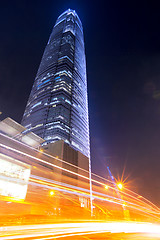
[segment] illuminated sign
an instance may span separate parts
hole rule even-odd
[[[25,199],[27,191],[28,183],[29,178],[31,170],[30,166],[14,159],[5,155],[1,154],[0,155],[0,195],[8,197],[16,198],[17,199]]]

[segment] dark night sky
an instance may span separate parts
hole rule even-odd
[[[0,40],[0,111],[2,112],[1,119],[9,116],[20,123],[29,94],[47,41],[57,18],[63,11],[69,8],[76,10],[82,22],[84,30],[87,64],[91,142],[91,148],[92,168],[95,173],[107,177],[107,165],[116,177],[121,174],[125,166],[125,177],[129,176],[128,181],[128,187],[147,197],[160,206],[160,26],[160,7],[157,1],[123,1],[115,0],[116,1],[105,0],[105,4],[101,1],[88,0],[84,1],[80,0],[72,1],[37,0],[33,1],[29,0],[6,0],[0,2],[0,27],[1,31]]]

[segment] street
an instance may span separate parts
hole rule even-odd
[[[13,239],[41,239],[45,240],[50,239],[77,239],[75,240],[84,239],[117,239],[121,240],[128,239],[138,239],[136,240],[149,239],[151,240],[156,239],[160,239],[160,226],[157,224],[146,223],[134,222],[127,222],[123,221],[119,222],[112,222],[82,221],[84,222],[60,223],[50,224],[28,225],[11,226],[1,227],[0,232],[0,239],[6,240]]]

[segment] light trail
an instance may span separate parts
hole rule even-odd
[[[7,146],[3,144],[0,144],[0,146],[6,148],[10,150],[21,154],[33,159],[39,161],[37,162],[41,162],[45,164],[59,169],[69,173],[77,176],[87,180],[89,181],[90,180],[89,177],[87,177],[81,174],[76,173],[72,171],[56,165],[45,161],[41,159],[31,155],[18,150],[11,147]],[[103,186],[104,188],[106,184],[103,183],[96,180],[92,179],[92,182],[96,183]],[[110,186],[110,188],[114,190],[115,188]],[[133,198],[133,196],[132,196],[128,194],[127,194],[128,196]],[[142,200],[138,199],[139,202],[142,202]],[[125,194],[127,193],[123,193],[121,194]],[[135,198],[136,200],[137,202],[137,198]],[[52,157],[54,158],[53,155]]]
[[[71,194],[85,196],[89,198],[90,197],[89,190],[87,193],[86,189],[81,188],[66,184],[57,185],[54,181],[46,179],[41,177],[40,180],[36,178],[35,180],[32,175],[31,181],[36,183],[38,187],[49,187],[52,189],[64,192]],[[93,191],[93,198],[107,202],[110,202],[119,205],[123,206],[122,200],[118,198],[114,198],[114,200],[111,196],[107,196],[104,194]],[[126,206],[129,208],[131,208],[141,212],[143,212],[143,214],[152,216],[152,217],[157,219],[157,217],[152,214],[157,214],[153,211],[152,211],[144,206],[140,208],[140,206],[134,203],[127,201],[125,202],[129,205]]]
[[[159,209],[154,207],[143,201],[141,200],[143,199],[138,199],[136,194],[132,192],[132,195],[125,192],[121,192],[121,196],[123,196],[123,201],[119,198],[116,198],[106,194],[93,191],[93,198],[103,200],[101,201],[106,201],[114,203],[123,206],[123,202],[124,202],[127,203],[127,207],[137,209],[135,210],[141,211],[145,214],[150,214],[148,215],[154,214],[159,215],[160,213]],[[29,158],[33,159],[39,163],[39,162],[53,167],[64,171],[87,180],[90,181],[90,178],[85,176],[81,174],[79,174],[67,169],[56,165],[39,158],[23,152],[21,151],[5,145],[4,144],[0,144],[1,147],[4,148],[8,149],[12,151],[20,154]],[[60,191],[65,191],[70,194],[70,193],[85,196],[90,197],[90,193],[86,193],[86,190],[80,191],[76,189],[71,189],[63,187],[63,188],[58,186],[54,186],[53,183],[50,185],[49,181],[44,180],[46,181],[37,180],[30,178],[30,180],[36,182],[40,184],[43,184],[43,186],[49,186],[55,187]],[[101,182],[94,179],[92,179],[92,182],[104,187],[105,187],[106,184]],[[136,202],[130,201],[129,201],[131,197]],[[36,150],[39,153],[43,155],[43,152]],[[115,190],[115,188],[110,186],[109,187],[113,190]],[[129,199],[124,199],[125,194]],[[58,158],[54,158],[53,156],[49,155],[51,157],[55,159],[59,160]],[[75,167],[77,167],[72,164],[71,165]],[[34,147],[33,150],[35,151]],[[24,144],[23,144],[23,145],[27,146]],[[95,176],[98,177],[98,175]]]
[[[35,176],[32,175],[31,181],[33,181],[39,183],[44,185],[42,186],[47,186],[56,187],[58,191],[59,190],[62,190],[73,194],[82,195],[88,197],[90,196],[89,191],[90,190],[86,189],[63,183],[59,183],[55,181],[41,177]],[[97,199],[114,203],[123,206],[122,199],[111,196],[106,194],[93,191],[93,197]],[[125,203],[130,204],[126,206],[134,208],[137,210],[142,211],[145,213],[146,213],[146,211],[151,214],[157,214],[157,212],[153,211],[152,211],[143,205],[141,210],[139,207],[140,207],[138,204],[125,200]]]
[[[160,211],[160,208],[153,203],[149,200],[142,196],[140,197],[143,199],[155,208],[157,208],[158,211]],[[136,198],[140,195],[136,193],[129,189],[125,187],[124,186],[124,191],[127,190],[125,191],[131,192],[134,196],[135,194],[135,197],[129,194],[128,195],[134,197],[132,198]],[[111,183],[112,184],[113,184],[112,181],[109,180],[105,178],[94,173],[92,173],[92,175],[98,178],[104,180],[102,181],[107,181]],[[123,192],[122,194],[127,195],[127,193]],[[143,200],[142,202],[140,198],[139,200],[143,203]],[[113,189],[113,187],[110,187],[109,185],[109,187]]]
[[[124,192],[126,191],[121,192],[121,196],[125,197],[124,196],[126,195],[133,199],[140,204],[140,202],[143,206],[145,200],[147,205],[147,206],[151,208],[151,205],[155,211],[155,207],[157,210],[157,214],[160,214],[160,208],[159,208],[153,203],[141,195],[141,199],[138,199],[138,194],[126,188],[123,188],[128,192],[132,193],[132,195],[128,193]],[[27,145],[24,143],[5,135],[1,133],[0,134],[6,138],[11,139],[17,143],[22,145],[35,151],[40,154],[53,158],[60,162],[65,163],[65,164],[73,167],[76,169],[82,170],[82,171],[87,173],[88,175],[89,173],[90,172],[86,170],[76,166],[70,163],[68,163],[61,159],[55,157],[49,154],[44,152],[40,152],[39,150]],[[102,186],[105,187],[106,183],[103,183],[87,177],[80,174],[78,174],[72,171],[70,171],[64,168],[62,168],[56,165],[51,164],[39,158],[37,158],[23,152],[19,151],[19,154],[20,153],[27,156],[35,159],[49,165],[53,167],[55,167],[68,172],[74,175],[76,175],[89,181],[91,180],[92,182],[97,183]],[[108,182],[113,185],[112,181],[109,180],[97,175],[93,173],[92,174],[93,176],[98,177],[98,178]],[[2,144],[0,144],[0,146],[5,147],[13,151],[18,151],[12,148]],[[109,185],[110,189],[115,190],[115,187],[113,187]],[[143,199],[144,201],[142,201],[142,197]]]
[[[74,165],[70,163],[68,163],[63,160],[59,158],[57,158],[49,154],[44,152],[40,152],[39,150],[27,145],[24,143],[5,135],[1,133],[1,135],[7,138],[11,139],[19,144],[20,144],[26,147],[27,148],[31,149],[39,153],[48,157],[54,158],[55,159],[60,162],[65,163],[65,164],[73,167],[89,174],[89,171],[88,171],[84,169]],[[137,194],[130,190],[126,188],[124,189],[133,194],[133,195],[127,193],[123,191],[121,194],[122,196],[126,195],[132,198],[137,202],[137,201],[143,205],[144,203],[141,198],[137,200],[138,194]],[[106,183],[104,183],[97,181],[93,179],[88,178],[82,175],[78,175],[77,173],[69,171],[72,174],[77,175],[88,180],[88,181],[92,180],[91,181],[99,184],[105,187]],[[142,197],[145,201],[149,203],[148,206],[149,207],[151,207],[151,205],[155,208],[156,208],[159,213],[160,209],[157,206],[147,199],[143,197]],[[93,173],[92,174],[93,176],[98,177],[98,178],[108,182],[113,185],[112,181],[109,180],[97,175]],[[51,165],[47,162],[38,158],[34,157],[30,155],[28,156],[31,157],[40,161],[42,161],[46,164],[47,164]],[[110,189],[115,190],[115,187],[113,187],[109,185]],[[52,167],[55,167],[61,169],[56,165]],[[8,146],[1,144],[4,148],[4,146],[8,147]],[[63,168],[64,171],[67,171],[67,169]],[[21,151],[20,153],[24,155],[23,151],[22,153]],[[12,151],[14,150],[11,147]]]
[[[63,160],[47,153],[46,152],[42,152],[39,150],[27,145],[24,143],[17,140],[13,138],[11,138],[8,136],[1,133],[0,134],[1,135],[2,135],[6,138],[11,139],[13,141],[26,147],[33,150],[39,154],[45,155],[45,156],[56,159],[58,161],[66,164],[67,165],[71,166],[75,168],[83,171],[87,173],[88,175],[89,173],[90,172],[86,170],[70,163]],[[112,182],[108,180],[111,184],[112,184]],[[2,145],[4,144],[0,144],[0,146]],[[9,146],[3,145],[7,147]]]
[[[64,218],[70,214],[72,215],[72,209],[68,209],[73,207],[81,218],[81,210],[83,211],[80,200],[83,196],[88,201],[87,210],[84,208],[85,212],[84,217],[82,215],[82,219],[89,215],[89,206],[90,192],[86,182],[84,180],[90,181],[89,177],[75,172],[47,161],[43,159],[44,153],[35,150],[42,155],[36,156],[32,155],[26,151],[15,149],[12,145],[8,146],[4,144],[0,144],[0,147],[7,149],[11,156],[16,154],[20,154],[22,159],[24,158],[24,162],[30,161],[33,168],[36,166],[35,174],[30,175],[29,184],[33,186],[29,188],[29,193],[30,195],[24,203],[29,205],[30,208],[35,207],[35,211],[37,215],[37,221],[41,220],[37,214],[41,214],[41,205],[44,209],[44,222],[48,222],[45,218],[49,216],[47,211],[50,211],[49,214],[55,214],[55,218],[62,220],[64,215]],[[4,227],[0,228],[0,239],[25,239],[29,238],[44,239],[49,239],[67,237],[84,235],[89,234],[96,234],[104,232],[126,232],[123,230],[129,229],[133,233],[137,233],[140,224],[131,222],[125,223],[124,229],[123,228],[124,225],[119,228],[114,224],[120,224],[120,222],[105,223],[105,227],[102,223],[93,222],[85,223],[83,226],[79,223],[72,225],[60,224],[47,225],[49,224],[39,225],[41,227],[37,229],[37,225],[28,225],[25,229],[24,225],[18,226],[16,231],[15,228]],[[137,211],[143,220],[145,216],[154,221],[159,221],[159,217],[160,213],[159,208],[146,199],[138,199],[137,194],[125,188],[126,192],[121,192],[123,199],[114,196],[115,187],[109,185],[109,188],[114,191],[106,191],[105,186],[107,184],[99,180],[107,180],[95,174],[91,174],[99,179],[91,179],[93,184],[93,204],[95,209],[94,213],[96,217],[96,211],[101,210],[100,215],[100,219],[105,219],[108,214],[110,206],[115,209],[115,212],[111,213],[111,218],[120,219],[117,214],[124,214],[120,206],[126,203],[127,210],[133,210],[136,217]],[[49,177],[52,172],[51,168],[47,170],[48,165],[77,177],[76,179],[61,176],[61,181],[57,181],[53,180]],[[59,215],[54,212],[54,204],[51,197],[46,194],[50,191],[45,191],[45,189],[49,189],[57,191],[57,199],[62,200],[60,207]],[[150,224],[144,226],[141,222],[140,233],[146,227],[145,233],[149,234],[149,228],[151,234],[156,233],[160,238],[160,231],[156,232],[160,225]],[[29,218],[30,223],[33,223],[33,213],[29,213],[30,215],[25,221],[25,214],[24,217],[24,223],[27,223]],[[89,172],[72,164],[68,164],[69,165],[78,169],[83,170],[83,173],[89,173]],[[46,178],[38,176],[39,172],[41,174],[47,169],[46,174]],[[72,181],[70,184],[64,182],[67,178]],[[49,156],[61,162],[61,160],[52,156],[47,154]],[[6,202],[5,208],[7,205],[9,213],[9,206]],[[43,198],[43,193],[46,193],[44,200]],[[13,220],[16,224],[16,213],[15,216],[15,220]],[[81,185],[86,187],[78,187]],[[79,178],[83,179],[80,182]],[[54,197],[56,200],[56,193]],[[125,225],[128,223],[132,225]],[[76,186],[79,182],[79,186]],[[83,185],[80,183],[86,183]],[[8,200],[12,202],[12,199]],[[63,207],[63,202],[64,204],[64,210]],[[76,203],[77,205],[77,211],[76,208]],[[41,188],[43,192],[41,193]],[[86,213],[88,210],[88,215]],[[7,220],[9,220],[9,216]]]
[[[80,174],[74,172],[64,168],[56,165],[49,162],[47,162],[39,158],[35,157],[31,155],[18,150],[11,147],[7,146],[3,144],[0,144],[1,147],[6,148],[14,152],[16,152],[23,155],[38,161],[42,163],[46,163],[45,164],[59,169],[69,173],[80,177],[85,179],[89,180],[89,178]]]
[[[89,181],[89,177],[87,177],[81,174],[76,173],[72,171],[56,165],[45,161],[39,158],[35,157],[31,155],[18,150],[11,147],[7,146],[3,144],[0,144],[1,147],[6,148],[10,150],[18,153],[33,159],[39,162],[45,163],[45,164],[62,170],[77,176],[83,178],[81,179],[85,179]],[[144,212],[146,211],[150,213],[151,214],[160,214],[160,212],[156,209],[154,209],[152,210],[151,206],[145,203],[151,210],[149,212],[149,209],[144,207],[144,203],[141,199],[137,199],[137,198],[129,194],[127,194],[130,198],[134,198],[135,201],[142,204],[143,209],[140,209]],[[106,199],[106,195],[107,197],[106,193],[104,198],[94,195],[92,196],[95,198],[100,199],[104,201],[112,202],[120,205],[124,205],[123,204],[121,199],[120,202],[116,201],[112,199]],[[103,183],[96,180],[92,179],[92,182],[104,186],[107,185]],[[133,207],[133,203],[131,203],[124,199],[124,201],[128,202],[131,205],[128,207]],[[86,193],[85,193],[80,192],[76,194],[81,194],[86,195]],[[121,193],[123,196],[127,193]],[[139,208],[140,206],[141,205],[136,206]],[[87,195],[88,197],[91,195]],[[112,189],[114,189],[113,186]],[[111,198],[111,197],[112,196],[108,197]],[[120,199],[118,198],[117,198],[118,200]]]
[[[0,146],[11,150],[12,151],[19,153],[33,159],[46,164],[47,165],[54,167],[67,172],[87,180],[90,181],[90,179],[90,178],[85,176],[81,174],[76,173],[67,169],[48,162],[36,157],[13,148],[5,145],[4,144],[0,144]],[[32,147],[29,147],[38,153],[43,154],[50,157],[55,159],[66,164],[81,170],[89,174],[89,172],[84,169],[78,167],[72,164],[68,163],[67,163],[63,160],[55,157],[51,155],[40,151]],[[138,199],[137,197],[138,195],[132,191],[125,188],[125,189],[133,194],[132,196],[131,194],[124,192],[126,191],[121,192],[121,196],[126,196],[131,198],[135,200],[135,202],[139,202],[137,203],[140,204],[144,205],[144,201],[141,200],[143,199]],[[151,204],[154,211],[157,211],[156,214],[160,214],[160,208],[159,208],[154,204],[148,200],[143,197],[144,200],[148,202],[149,203],[146,203],[149,208],[151,208]],[[96,183],[104,187],[106,186],[106,184],[101,182],[94,179],[91,179],[92,183]],[[106,181],[106,179],[95,174],[91,174],[97,177]],[[25,144],[14,139],[14,141],[15,141],[22,144],[23,145],[28,148],[29,146]],[[109,186],[110,189],[115,190],[115,187]],[[113,184],[112,182],[108,180],[108,182],[112,183],[113,186]],[[10,139],[11,138],[7,136],[7,138],[8,138]],[[4,136],[6,137],[5,134]],[[126,201],[125,199],[124,201]]]
[[[115,221],[117,222],[89,222],[69,223],[53,224],[49,224],[31,225],[11,226],[5,227],[0,229],[0,239],[6,240],[21,239],[33,238],[42,239],[53,239],[72,236],[88,234],[98,234],[103,232],[110,233],[137,233],[146,234],[146,236],[149,236],[154,234],[154,239],[156,238],[160,238],[160,225],[157,224],[133,222],[121,222]]]

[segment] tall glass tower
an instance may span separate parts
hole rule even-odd
[[[43,55],[34,83],[30,95],[22,120],[22,125],[41,137],[45,139],[46,143],[53,143],[59,140],[63,140],[75,149],[79,151],[89,158],[90,153],[89,134],[88,105],[87,92],[86,66],[84,41],[82,24],[76,12],[69,9],[61,14],[58,18],[53,29]]]

